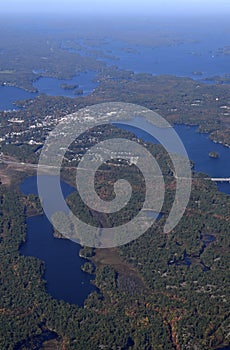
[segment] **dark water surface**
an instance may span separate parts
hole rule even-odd
[[[88,71],[75,76],[71,79],[60,79],[44,77],[40,78],[33,84],[35,88],[40,92],[38,93],[43,93],[50,96],[63,96],[73,98],[78,96],[75,93],[76,90],[81,89],[83,90],[83,96],[90,95],[96,87],[98,85],[94,80],[96,76],[96,72]],[[72,85],[78,85],[77,89],[64,89],[60,86],[63,84]]]
[[[201,172],[205,173],[211,177],[216,178],[230,178],[230,148],[227,147],[220,144],[215,143],[210,139],[208,134],[202,133],[197,133],[198,127],[194,126],[179,125],[175,125],[174,128],[183,143],[186,150],[188,154],[189,159],[195,163],[194,168],[195,172]],[[126,130],[134,133],[138,137],[142,139],[147,142],[158,143],[154,137],[148,133],[140,129],[142,126],[139,122],[138,118],[134,118],[135,126],[132,125],[132,121],[128,121],[129,125],[114,123],[117,126]],[[218,187],[220,191],[230,194],[230,183],[218,183]],[[219,154],[219,158],[211,158],[208,153],[211,152],[214,151]]]
[[[61,96],[68,97],[72,98],[77,97],[76,90],[81,90],[83,91],[82,95],[85,96],[91,94],[98,84],[94,80],[96,76],[96,73],[92,71],[88,71],[75,76],[71,79],[58,79],[54,78],[42,77],[37,80],[33,83],[34,87],[39,91],[35,93],[29,92],[22,89],[14,87],[4,86],[0,86],[0,110],[8,110],[19,109],[14,103],[19,100],[33,99],[40,94],[45,94],[49,96]],[[70,85],[77,85],[77,89],[64,89],[60,86],[63,84]]]
[[[93,277],[85,273],[80,268],[85,260],[79,257],[80,246],[72,241],[54,238],[52,227],[45,215],[32,217],[27,220],[28,230],[26,243],[22,245],[20,252],[24,255],[29,255],[37,257],[46,262],[45,278],[47,282],[47,291],[54,297],[58,299],[63,299],[68,302],[83,305],[84,299],[96,288],[89,282]],[[209,139],[208,134],[203,134],[197,133],[197,127],[191,127],[183,125],[176,125],[175,129],[183,142],[188,154],[189,158],[195,162],[195,166],[194,170],[197,172],[204,172],[213,177],[230,177],[230,149],[219,144],[214,143]],[[151,135],[140,129],[131,125],[127,126],[116,123],[116,125],[125,129],[133,132],[139,137],[150,142],[157,142]],[[28,177],[21,185],[21,190],[26,194],[32,193],[37,194],[37,188],[36,177]],[[64,196],[65,197],[74,191],[75,189],[62,181],[61,185]],[[230,194],[230,183],[218,184],[219,189],[224,192]],[[210,158],[208,154],[211,150],[218,152],[220,156],[218,159]],[[207,236],[205,239],[210,240]]]
[[[47,282],[47,290],[55,299],[62,299],[67,302],[83,306],[84,301],[89,294],[96,290],[95,286],[89,282],[93,279],[93,276],[86,273],[81,270],[81,266],[87,261],[80,257],[79,252],[82,247],[78,244],[66,239],[59,239],[54,237],[52,226],[44,214],[39,216],[31,217],[27,219],[27,239],[20,249],[20,254],[27,256],[33,256],[38,258],[45,262],[45,273],[44,277]],[[37,180],[36,176],[25,178],[21,186],[22,193],[28,194],[32,193],[37,195]],[[62,190],[65,197],[74,191],[74,189],[66,183],[62,182]]]
[[[19,100],[30,99],[31,99],[35,98],[38,94],[36,93],[28,92],[22,89],[14,87],[4,86],[0,86],[0,110],[9,110],[18,109],[16,105],[14,103]]]

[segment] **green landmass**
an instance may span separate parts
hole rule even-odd
[[[5,54],[0,56],[0,85],[15,86],[34,92],[33,81],[43,76],[67,79],[82,71],[96,70],[98,86],[91,95],[72,98],[41,95],[34,100],[18,101],[19,111],[0,111],[1,126],[0,203],[0,350],[31,350],[38,346],[42,349],[88,350],[95,349],[149,350],[168,349],[193,349],[211,350],[229,345],[229,310],[230,282],[229,277],[230,225],[229,196],[219,192],[215,184],[209,180],[205,174],[193,174],[192,194],[184,216],[176,228],[169,234],[163,234],[163,228],[175,196],[175,182],[172,165],[168,156],[159,145],[145,144],[160,165],[165,181],[166,192],[161,219],[138,239],[124,246],[114,249],[94,249],[83,247],[79,254],[87,259],[82,269],[95,275],[96,292],[89,295],[82,308],[52,298],[47,292],[44,277],[45,265],[38,258],[21,256],[18,249],[26,239],[26,217],[33,215],[40,215],[42,210],[39,198],[33,195],[24,196],[18,187],[24,177],[35,173],[41,147],[49,133],[62,117],[86,106],[104,102],[118,101],[135,103],[149,108],[159,113],[170,122],[199,126],[199,131],[209,133],[212,140],[230,146],[229,115],[230,86],[221,83],[216,76],[213,85],[206,85],[191,79],[172,76],[154,76],[121,70],[114,66],[108,67],[99,58],[112,56],[96,47],[107,42],[108,38],[98,36],[94,37],[86,31],[85,36],[71,34],[69,29],[54,38],[52,31],[46,31],[46,35],[37,31],[32,33],[24,26],[14,39],[11,28],[7,26],[7,19],[2,19],[7,33],[0,38],[0,47],[4,47]],[[128,220],[140,210],[144,195],[144,185],[143,178],[134,165],[124,163],[119,170],[115,161],[104,165],[96,177],[96,189],[103,199],[113,199],[113,183],[121,176],[131,182],[133,191],[130,204],[118,216],[112,215],[105,216],[86,208],[79,195],[75,192],[66,199],[72,210],[84,220],[92,224],[111,227]],[[73,170],[86,150],[99,141],[114,135],[137,141],[136,136],[108,125],[93,129],[89,135],[83,135],[66,154],[61,174],[68,183],[73,184],[76,178]],[[150,36],[134,35],[127,32],[125,38],[127,45],[123,51],[131,52],[129,48],[132,43],[159,46],[182,44],[185,39],[152,31]],[[43,339],[45,332],[55,337],[49,340]],[[82,55],[74,50],[88,53]],[[117,33],[113,38],[120,39]]]
[[[57,338],[44,343],[44,347],[61,346],[67,349],[96,349],[103,345],[106,348],[138,349],[150,348],[159,349],[200,348],[209,350],[228,344],[229,306],[230,285],[228,272],[230,243],[229,234],[229,196],[217,191],[216,185],[201,174],[193,174],[193,185],[190,201],[183,218],[177,227],[169,235],[163,234],[163,226],[171,207],[175,191],[175,184],[168,155],[160,145],[147,144],[148,148],[159,161],[166,183],[166,196],[163,208],[163,217],[140,238],[124,246],[114,249],[99,249],[83,248],[79,254],[89,259],[81,268],[90,273],[96,273],[94,282],[98,290],[87,297],[83,308],[53,299],[46,291],[43,278],[45,265],[36,258],[21,256],[18,251],[19,247],[26,238],[26,215],[39,214],[38,197],[22,195],[15,187],[0,185],[1,202],[1,236],[0,251],[1,255],[0,318],[0,347],[4,349],[13,349],[21,343],[20,349],[33,349],[34,343],[39,341],[44,332],[55,332]],[[125,221],[141,206],[143,187],[140,174],[135,167],[125,163],[119,172],[115,163],[106,164],[105,171],[97,176],[97,189],[103,198],[111,198],[111,184],[119,175],[131,182],[133,189],[132,201],[118,220]],[[135,140],[135,135],[129,134],[114,127],[104,126],[104,130],[96,129],[84,139],[88,146],[112,134],[118,135]],[[67,200],[73,211],[89,222],[89,217],[78,195],[74,192]],[[111,216],[104,218],[90,211],[91,218],[104,225],[114,225],[118,219]],[[71,183],[74,179],[74,173],[64,167],[61,175]],[[74,152],[82,152],[78,144],[72,145]],[[206,235],[215,238],[207,244]],[[21,173],[15,172],[14,179],[18,176],[20,181]],[[186,259],[190,259],[191,265],[186,265]],[[102,188],[100,184],[110,184]],[[98,140],[91,137],[97,135]]]
[[[159,113],[171,123],[180,123],[199,126],[199,132],[205,132],[210,133],[210,138],[214,141],[230,147],[230,108],[229,104],[230,92],[230,86],[226,85],[211,85],[199,83],[191,79],[171,76],[153,76],[149,74],[135,74],[131,72],[123,71],[113,68],[107,68],[103,73],[98,76],[99,85],[90,96],[79,96],[72,99],[65,97],[56,97],[41,95],[33,100],[18,101],[18,105],[23,109],[16,111],[0,112],[1,121],[0,138],[2,138],[2,145],[5,143],[31,143],[41,144],[49,129],[55,126],[58,119],[67,114],[75,112],[80,108],[90,105],[105,102],[118,101],[134,103],[148,108]],[[8,122],[16,117],[23,123]],[[32,129],[30,125],[34,125]]]

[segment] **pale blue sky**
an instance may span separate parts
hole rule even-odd
[[[3,13],[8,12],[12,13],[38,12],[48,13],[57,12],[62,13],[66,12],[75,13],[102,13],[100,14],[109,13],[154,13],[199,13],[224,13],[222,14],[230,13],[230,0],[79,0],[4,0],[0,0],[0,12]]]

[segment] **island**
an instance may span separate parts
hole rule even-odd
[[[220,156],[218,152],[212,151],[210,152],[209,153],[209,157],[212,158],[218,159]]]
[[[78,88],[80,86],[77,84],[69,84],[63,83],[59,86],[63,89],[66,90],[74,90]]]
[[[83,95],[83,89],[78,89],[74,90],[74,95],[78,96]]]

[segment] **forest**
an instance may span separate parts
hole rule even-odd
[[[20,256],[19,247],[26,238],[26,216],[42,213],[37,196],[24,196],[15,185],[10,187],[1,185],[0,190],[1,205],[0,216],[1,233],[0,252],[1,256],[0,283],[0,349],[27,350],[42,342],[43,346],[62,346],[67,349],[92,349],[96,348],[113,349],[179,349],[190,348],[214,349],[228,344],[230,283],[228,274],[230,242],[225,232],[229,232],[229,197],[217,191],[216,185],[207,180],[203,174],[193,174],[193,184],[191,198],[184,217],[176,228],[168,235],[163,234],[163,226],[173,199],[174,188],[169,161],[160,146],[149,144],[149,150],[160,160],[167,185],[167,191],[161,217],[156,224],[137,240],[118,248],[97,250],[84,247],[80,254],[89,260],[82,267],[84,271],[95,274],[94,282],[98,290],[87,297],[83,308],[53,299],[46,291],[46,283],[44,279],[44,263],[35,258]],[[141,197],[141,176],[134,167],[127,164],[123,168],[123,174],[132,184],[134,191],[131,202],[119,219],[126,220],[140,207]],[[82,211],[87,221],[90,217],[104,224],[106,219],[84,209],[76,192],[68,198],[69,205],[82,217]],[[113,164],[106,164],[105,169],[106,178],[98,176],[98,192],[101,188],[100,183],[107,180],[109,184],[122,174],[116,174]],[[107,217],[106,225],[113,226],[118,218]],[[108,196],[112,195],[111,184],[101,195]],[[71,183],[70,169],[62,174]],[[105,135],[109,135],[112,129],[105,127]],[[130,139],[135,137],[130,133]]]
[[[31,100],[22,100],[15,103],[16,110],[0,111],[1,128],[0,205],[0,350],[46,350],[50,349],[81,350],[103,349],[110,350],[214,350],[229,346],[230,322],[230,278],[229,274],[230,258],[230,221],[229,196],[218,191],[216,184],[210,181],[205,174],[193,173],[191,197],[183,218],[170,234],[163,234],[163,228],[175,196],[175,182],[172,165],[168,156],[161,146],[146,143],[145,145],[158,162],[164,175],[166,191],[162,210],[156,223],[141,237],[123,246],[111,249],[95,249],[81,246],[80,255],[87,259],[81,269],[95,277],[93,282],[98,289],[87,297],[83,307],[55,299],[47,293],[44,275],[46,267],[44,262],[36,258],[20,255],[20,246],[27,238],[27,217],[42,214],[42,207],[38,196],[21,194],[19,186],[23,178],[35,173],[34,169],[26,168],[25,163],[37,164],[42,146],[49,132],[57,125],[61,118],[82,108],[104,102],[119,101],[141,105],[159,113],[172,124],[179,123],[198,126],[200,132],[207,132],[212,140],[230,146],[230,125],[228,109],[230,94],[229,77],[213,77],[210,84],[205,84],[194,79],[169,75],[158,76],[119,69],[116,65],[106,65],[103,59],[114,59],[109,51],[97,49],[98,45],[106,45],[107,38],[103,35],[90,39],[92,32],[85,27],[80,33],[86,31],[84,38],[77,30],[75,34],[69,30],[53,34],[48,22],[43,33],[38,25],[31,33],[26,23],[16,35],[13,27],[2,18],[5,34],[0,37],[0,85],[18,87],[31,92],[36,92],[33,83],[41,77],[68,79],[80,73],[91,71],[95,72],[96,88],[89,96],[81,96],[82,90],[76,86],[62,85],[63,90],[76,88],[76,97],[71,98],[41,94]],[[67,198],[68,204],[76,215],[89,224],[110,227],[128,221],[141,209],[145,192],[143,177],[136,167],[124,161],[118,170],[116,161],[102,165],[96,177],[96,189],[102,198],[111,199],[114,195],[113,183],[122,176],[131,183],[133,192],[129,204],[117,215],[103,215],[86,207],[76,191]],[[70,146],[71,150],[66,153],[61,172],[62,180],[74,185],[75,174],[72,170],[86,150],[98,142],[113,136],[124,137],[144,145],[136,136],[108,124],[92,130]],[[120,35],[127,40],[123,52],[130,52],[132,44],[145,44],[149,46],[180,45],[184,39],[160,32],[156,35],[145,36],[142,32],[135,37],[121,30]],[[220,53],[225,54],[229,49],[225,47]],[[104,28],[98,28],[99,33],[104,33]]]

